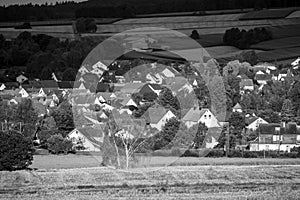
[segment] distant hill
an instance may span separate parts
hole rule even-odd
[[[73,19],[79,17],[116,18],[121,18],[134,17],[135,15],[160,13],[183,12],[199,11],[220,10],[254,8],[258,10],[264,8],[274,8],[287,7],[300,6],[300,1],[272,0],[214,0],[150,0],[152,1],[144,0],[88,0],[90,1],[75,3],[77,2],[71,2],[57,3],[53,5],[45,5],[35,6],[31,4],[18,6],[0,7],[0,21],[4,22],[11,21],[39,21],[55,19]]]

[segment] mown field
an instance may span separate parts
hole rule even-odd
[[[193,157],[163,157],[159,156],[145,157],[138,156],[132,164],[136,167],[152,167],[175,166],[194,166],[198,165],[202,166],[213,165],[300,165],[300,159],[287,159],[265,158],[267,159],[259,158],[215,158],[199,157],[201,158]],[[67,169],[80,168],[95,167],[99,167],[102,161],[101,155],[97,154],[92,154],[90,155],[35,155],[34,158],[33,163],[29,168],[42,169]]]
[[[77,199],[190,199],[279,199],[299,199],[300,185],[300,169],[299,165],[293,166],[272,166],[261,165],[257,166],[201,166],[153,168],[143,168],[127,170],[116,170],[103,167],[79,169],[55,170],[24,171],[12,172],[0,172],[0,199],[20,199],[24,200],[35,199],[58,199],[62,200]]]

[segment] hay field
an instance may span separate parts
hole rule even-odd
[[[153,168],[143,168],[128,170],[116,170],[103,167],[94,168],[59,170],[51,170],[7,172],[0,172],[0,198],[5,199],[20,199],[24,200],[35,199],[58,199],[62,200],[77,199],[178,199],[276,199],[298,199],[300,190],[300,166],[271,166],[261,165],[259,166],[201,166]]]

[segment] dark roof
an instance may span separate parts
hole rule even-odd
[[[168,110],[163,107],[159,106],[157,107],[152,107],[147,110],[144,114],[143,117],[147,123],[151,123],[155,124],[159,122],[162,118],[169,110]]]
[[[289,134],[290,135],[300,134],[300,128],[298,127],[296,123],[291,122],[287,124],[286,124],[285,128],[280,124],[276,123],[268,124],[260,124],[259,127],[260,134],[280,134],[285,135]],[[278,127],[280,128],[280,131],[278,132],[275,131],[275,128]]]
[[[251,117],[246,117],[245,119],[245,123],[248,125],[252,124],[252,123],[258,119],[258,117],[254,116],[249,116]]]
[[[241,79],[240,83],[240,87],[242,88],[246,86],[254,86],[253,81],[252,79]]]
[[[182,120],[185,121],[189,121],[198,122],[202,116],[207,110],[208,112],[208,109],[201,109],[201,111],[198,107],[195,107],[191,108],[183,118]]]
[[[40,81],[42,88],[58,88],[58,83],[54,80],[42,80]]]
[[[104,134],[104,130],[99,126],[96,127],[90,127],[78,128],[77,130],[83,135],[91,142],[96,145],[100,146],[102,143],[95,138],[103,138]]]
[[[4,85],[7,87],[5,89],[7,90],[17,88],[19,87],[19,83],[17,82],[6,82]]]
[[[58,82],[58,87],[61,89],[72,89],[74,85],[74,81],[60,81],[62,82]]]
[[[255,80],[259,80],[264,81],[264,80],[267,81],[272,80],[272,75],[268,74],[256,74],[255,76]]]

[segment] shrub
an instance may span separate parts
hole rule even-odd
[[[186,150],[183,154],[182,157],[199,157],[199,151],[195,149],[188,149],[190,150]]]
[[[0,132],[0,143],[1,147],[0,152],[0,170],[7,170],[11,171],[13,170],[24,169],[26,168],[32,163],[34,150],[32,141],[30,139],[23,136],[17,132],[13,131],[9,131],[11,132]]]
[[[72,141],[69,140],[64,138],[60,135],[52,135],[47,141],[47,147],[50,152],[55,154],[64,153],[68,153],[72,151],[72,147],[73,147]]]
[[[226,44],[234,46],[241,49],[245,49],[249,48],[252,44],[255,44],[264,41],[272,39],[272,35],[271,32],[264,28],[257,28],[246,31],[245,30],[241,30],[238,28],[231,28],[233,29],[226,30],[226,31],[223,37],[223,42]]]
[[[76,31],[79,33],[92,33],[90,32],[95,33],[97,30],[97,26],[95,20],[91,18],[81,18],[77,19],[77,20],[75,24],[76,28]]]
[[[224,150],[215,149],[211,149],[213,150],[210,150],[206,156],[207,157],[223,157],[225,154]]]
[[[200,38],[199,34],[197,30],[193,30],[191,35],[189,36],[193,39],[200,39]]]

